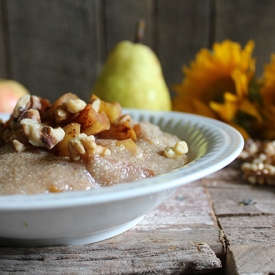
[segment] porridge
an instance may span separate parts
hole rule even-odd
[[[136,122],[127,114],[122,114],[122,109],[118,103],[107,103],[94,96],[86,103],[73,94],[69,93],[64,95],[52,104],[48,100],[32,95],[23,96],[18,102],[8,121],[0,123],[0,140],[1,144],[0,151],[0,195],[21,194],[32,194],[81,190],[86,190],[135,181],[165,173],[182,166],[189,162],[186,154],[188,150],[186,143],[173,135],[162,131],[159,127],[148,122]]]

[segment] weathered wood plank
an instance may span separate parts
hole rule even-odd
[[[7,10],[5,15],[9,28],[5,38],[10,43],[11,63],[11,71],[8,76],[17,79],[25,85],[34,93],[52,98],[66,91],[75,92],[86,98],[108,52],[119,41],[125,39],[133,40],[137,21],[141,18],[145,19],[147,23],[144,42],[153,48],[159,56],[167,83],[170,88],[172,84],[180,82],[182,78],[181,66],[190,62],[200,48],[210,46],[211,42],[218,41],[228,38],[239,42],[244,45],[251,38],[256,41],[255,56],[258,61],[258,71],[262,71],[263,64],[268,62],[275,45],[275,40],[271,34],[275,31],[275,24],[272,11],[275,4],[272,0],[259,1],[255,0],[216,1],[212,11],[212,1],[208,0],[191,1],[185,0],[178,0],[172,5],[164,0],[157,1],[153,0],[139,1],[130,0],[106,1],[99,0],[91,1],[86,0],[78,2],[69,0],[63,1],[52,0],[44,2],[32,0],[24,1],[13,0],[0,2],[6,4]],[[1,41],[0,58],[4,55],[5,50]]]
[[[227,274],[237,275],[254,274],[266,274],[274,272],[275,268],[274,256],[275,250],[275,240],[274,236],[275,216],[274,205],[275,197],[274,188],[266,186],[254,186],[245,182],[237,176],[240,171],[240,166],[234,166],[234,165],[203,179],[212,203],[213,208],[218,221],[223,233],[226,246],[226,259],[224,269]]]
[[[172,5],[164,0],[158,1],[154,0],[138,1],[132,0],[104,1],[100,0],[90,1],[86,0],[78,2],[69,0],[63,1],[52,0],[44,2],[32,0],[24,1],[12,0],[0,2],[7,5],[6,17],[9,28],[7,38],[10,44],[11,64],[11,71],[8,76],[16,79],[28,87],[32,92],[52,99],[67,91],[75,92],[86,99],[104,61],[110,49],[119,41],[124,39],[133,40],[137,21],[141,18],[145,19],[147,23],[144,42],[155,50],[160,59],[168,86],[180,82],[183,77],[181,70],[181,66],[190,62],[200,48],[210,46],[211,42],[218,41],[228,38],[244,44],[252,37],[256,42],[255,55],[258,61],[258,70],[262,70],[262,65],[268,61],[274,47],[275,42],[271,34],[275,29],[272,11],[275,5],[273,0],[254,1],[216,1],[213,7],[210,0],[189,1],[185,0],[178,0]],[[4,48],[0,48],[0,55],[4,54]]]
[[[220,230],[216,222],[212,217],[212,210],[209,204],[207,196],[200,180],[193,184],[189,184],[180,188],[175,194],[156,209],[147,215],[143,221],[132,229],[116,237],[100,242],[83,246],[66,246],[27,248],[0,247],[0,270],[12,274],[18,271],[30,274],[80,274],[183,274],[198,274],[221,271],[221,261],[224,257],[224,248],[220,238]]]
[[[234,245],[229,247],[227,252],[226,259],[228,265],[226,270],[226,274],[231,275],[244,275],[255,274],[259,275],[274,274],[275,266],[275,260],[274,262],[275,254],[275,245],[268,245],[270,246],[265,245],[261,246],[262,245],[240,245],[234,246]]]
[[[224,39],[230,39],[245,45],[249,39],[253,39],[256,44],[254,55],[257,60],[257,69],[258,75],[262,75],[263,65],[268,62],[269,62],[271,53],[274,52],[275,44],[275,39],[273,33],[275,33],[275,25],[274,16],[275,2],[271,0],[264,0],[260,1],[254,0],[229,0],[221,1],[217,0],[215,8],[215,40],[220,41]]]
[[[233,228],[237,228],[241,231],[243,231],[243,229],[248,229],[252,231],[255,230],[266,228],[271,230],[271,232],[275,232],[272,229],[274,228],[275,224],[275,216],[273,215],[267,215],[251,216],[247,215],[231,217],[220,217],[219,220],[220,223],[224,232],[227,233],[227,230]]]
[[[181,273],[188,274],[199,274],[221,269],[221,263],[214,253],[206,243],[189,243],[178,240],[172,243],[168,246],[164,239],[156,240],[155,246],[144,245],[144,239],[140,236],[142,238],[133,240],[128,238],[129,243],[125,242],[125,238],[121,240],[122,242],[109,243],[109,251],[104,243],[100,243],[92,245],[76,247],[58,247],[54,248],[50,247],[32,249],[16,248],[18,249],[10,248],[0,249],[0,263],[1,271],[12,274],[18,271],[30,274],[131,274],[177,274]]]
[[[188,64],[191,59],[193,59],[197,51],[202,47],[207,47],[209,44],[209,33],[210,29],[209,22],[209,16],[210,6],[209,1],[200,0],[196,1],[177,0],[172,5],[168,2],[163,0],[157,1],[150,0],[144,1],[129,1],[125,2],[124,0],[114,1],[108,0],[106,3],[106,24],[107,48],[109,52],[116,43],[122,40],[133,40],[137,22],[142,17],[146,22],[146,28],[143,42],[148,45],[155,51],[159,58],[161,63],[166,81],[171,91],[171,85],[177,83],[181,82],[183,77],[181,69],[183,64]]]
[[[6,70],[6,61],[5,54],[6,56],[5,46],[5,42],[4,31],[5,21],[3,16],[4,10],[4,1],[1,1],[0,6],[0,23],[1,21],[0,28],[0,78],[5,78],[7,77]]]
[[[143,40],[142,42],[152,47],[153,42],[152,40],[154,28],[154,22],[153,18],[154,10],[154,0],[137,1],[133,0],[115,0],[117,1],[109,0],[105,0],[105,10],[106,32],[106,42],[107,54],[119,41],[126,40],[133,41],[134,43],[137,24],[140,19],[145,20],[146,26]]]
[[[169,230],[169,229],[181,231],[185,228],[186,229],[201,229],[218,228],[218,226],[213,219],[212,214],[212,210],[208,202],[207,194],[206,196],[203,186],[197,186],[193,187],[192,184],[190,186],[186,186],[179,189],[173,197],[161,205],[154,211],[148,214],[146,218],[139,225],[142,230],[163,229]]]
[[[233,220],[233,218],[229,218],[226,222],[225,217],[222,221],[224,230],[226,237],[230,243],[230,246],[245,245],[275,245],[275,236],[274,221],[274,217],[272,222],[268,224],[268,220],[262,221],[264,220],[257,217],[253,218],[253,222],[257,222],[259,223],[253,226],[258,228],[253,230],[252,222],[250,223],[247,222],[248,226],[244,226],[244,221],[239,228],[237,223],[240,219]],[[273,221],[273,226],[271,225]],[[264,222],[264,224],[260,223]]]
[[[157,3],[157,47],[156,51],[159,56],[162,65],[165,78],[170,90],[172,91],[171,86],[174,84],[181,83],[183,78],[182,70],[181,69],[183,65],[189,65],[189,62],[194,59],[197,52],[203,47],[209,47],[210,27],[210,1],[200,0],[196,1],[178,0],[173,1],[172,5],[170,1],[160,0]]]
[[[224,184],[224,180],[217,180],[216,188],[210,188],[208,189],[211,199],[214,203],[213,205],[215,213],[218,217],[227,216],[246,215],[250,216],[252,215],[269,214],[275,214],[275,199],[274,188],[265,186],[255,186],[248,184],[239,184],[237,188],[228,188],[222,187]],[[231,181],[232,186],[236,187],[236,181]],[[227,186],[231,183],[227,181],[226,185]],[[236,189],[239,191],[236,193]]]
[[[98,1],[72,1],[68,0],[62,1],[51,0],[42,2],[33,0],[24,1],[12,0],[7,2],[11,60],[11,77],[21,82],[34,94],[46,96],[51,100],[55,99],[62,94],[66,92],[74,92],[86,100],[89,96],[92,83],[97,71],[98,55],[100,48],[98,43],[96,15],[98,6]]]

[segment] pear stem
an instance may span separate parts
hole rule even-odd
[[[146,25],[145,20],[141,19],[142,20],[138,20],[140,21],[138,22],[136,31],[135,40],[134,42],[137,43],[141,43],[141,42],[143,39],[144,35],[145,25]]]

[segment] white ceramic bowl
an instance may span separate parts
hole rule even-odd
[[[163,130],[177,135],[188,143],[190,163],[183,167],[162,175],[142,180],[137,182],[129,183],[87,191],[63,192],[65,193],[32,195],[28,196],[20,195],[0,196],[0,245],[25,245],[30,246],[64,244],[83,244],[95,242],[109,238],[126,231],[143,219],[144,215],[159,205],[166,199],[180,186],[206,176],[222,168],[234,160],[242,150],[244,142],[242,137],[235,129],[221,122],[203,117],[184,113],[170,112],[156,112],[140,110],[124,109],[124,113],[130,113],[134,119],[141,121],[149,121],[160,126]]]

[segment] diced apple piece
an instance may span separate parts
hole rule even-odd
[[[121,147],[119,146],[124,146],[124,148],[130,151],[134,154],[135,154],[137,149],[137,145],[130,137],[129,139],[121,140],[116,142],[116,146]]]
[[[72,93],[66,93],[59,98],[52,104],[51,108],[55,109],[60,106],[66,103],[71,100],[75,100],[80,98],[76,95]]]
[[[67,111],[65,106],[67,102],[71,101],[69,100],[75,100],[80,98],[76,95],[72,93],[66,93],[56,100],[47,111],[45,114],[46,118],[46,120],[54,121],[58,123],[60,123],[71,117],[71,114]]]
[[[121,125],[117,125],[111,124],[111,125],[110,129],[99,133],[99,137],[101,138],[112,139],[123,140],[131,138],[130,139],[134,140],[132,141],[136,141],[137,137],[135,132],[133,128],[127,123],[125,123]]]
[[[80,134],[80,131],[81,125],[77,123],[70,123],[64,127],[63,130],[65,131],[65,135],[62,141],[58,143],[57,147],[59,156],[69,156],[68,146],[69,140],[70,140],[76,137]]]
[[[89,102],[91,102],[97,99],[101,99],[99,97],[94,94],[92,94],[90,99]]]
[[[122,109],[120,105],[120,104],[113,103],[109,103],[102,101],[101,100],[100,108],[99,112],[104,112],[106,114],[109,119],[111,123],[115,121],[116,119],[120,117],[122,113]]]
[[[100,113],[105,113],[109,119],[111,123],[113,122],[122,115],[122,109],[121,105],[117,102],[109,103],[102,100],[95,95],[92,95],[90,102],[92,104],[98,105],[98,101],[100,100],[100,102],[99,109],[95,111],[97,111]]]
[[[74,122],[81,124],[81,132],[84,133],[89,136],[90,135],[94,135],[106,130],[110,130],[110,122],[108,118],[105,113],[97,113],[94,109],[90,103],[89,102],[86,106],[79,114],[74,120]]]

